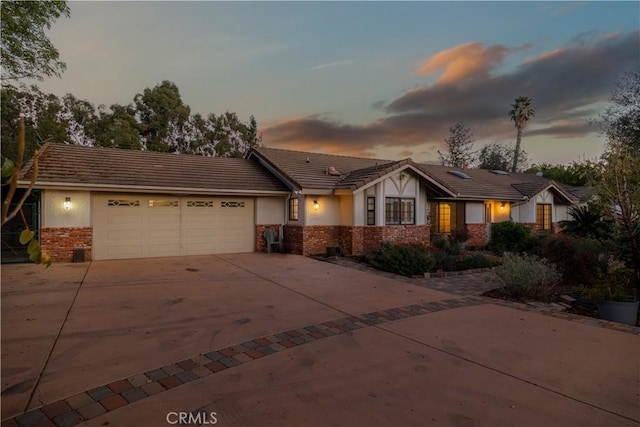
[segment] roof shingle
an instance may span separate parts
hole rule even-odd
[[[39,169],[36,186],[56,184],[74,184],[122,187],[148,187],[160,190],[167,188],[228,191],[267,192],[284,192],[289,191],[284,184],[255,161],[246,159],[207,157],[109,148],[47,143],[41,150],[39,161]],[[32,171],[29,163],[23,171],[23,179],[30,179]]]

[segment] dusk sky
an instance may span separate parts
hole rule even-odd
[[[245,122],[253,113],[263,134],[263,143],[269,147],[392,159],[435,160],[451,125],[463,120],[476,137],[476,149],[489,142],[513,143],[516,131],[507,114],[515,97],[530,96],[536,111],[523,135],[523,147],[529,154],[530,163],[568,163],[583,157],[592,158],[602,153],[604,139],[587,122],[606,106],[612,85],[623,72],[640,66],[640,7],[638,2],[347,2],[239,2],[70,2],[71,17],[58,19],[49,34],[68,67],[62,79],[52,78],[40,83],[41,89],[61,96],[68,92],[96,104],[131,103],[135,95],[166,80],[174,81],[190,110],[204,114],[234,111]]]

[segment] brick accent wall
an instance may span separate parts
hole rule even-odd
[[[304,255],[303,248],[304,250],[303,239],[303,226],[291,225],[285,225],[283,229],[284,243],[284,252],[300,255]]]
[[[554,222],[553,224],[552,222],[552,232],[554,235],[560,233],[562,229],[562,228],[558,222]]]
[[[387,226],[383,227],[383,241],[388,241],[397,244],[406,244],[426,242],[430,240],[430,226],[426,225],[401,225],[399,226]]]
[[[467,246],[471,246],[476,248],[485,246],[489,242],[488,228],[488,224],[467,224],[466,227],[469,237],[467,242]]]
[[[82,227],[80,228],[42,228],[40,231],[40,241],[42,249],[49,254],[52,260],[58,262],[71,262],[73,258],[73,249],[80,248],[85,248],[85,260],[92,260],[92,227]]]
[[[266,245],[266,241],[264,235],[265,230],[269,228],[273,230],[277,233],[279,233],[280,224],[257,224],[256,227],[256,231],[255,235],[256,237],[256,241],[255,248],[257,252],[266,252],[267,250]],[[278,251],[277,250],[274,245],[274,250]]]
[[[305,226],[303,233],[304,246],[303,253],[305,255],[313,255],[326,254],[326,247],[339,247],[340,229],[343,227],[337,226]]]
[[[361,255],[369,251],[378,249],[383,241],[388,241],[399,244],[418,243],[430,240],[430,227],[425,225],[419,226],[412,225],[408,226],[302,226],[286,225],[284,228],[285,252],[303,255],[310,255],[325,254],[327,247],[339,247],[342,254],[347,255]]]

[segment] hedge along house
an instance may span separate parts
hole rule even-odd
[[[337,247],[345,254],[360,254],[379,247],[382,242],[407,243],[429,242],[434,234],[445,235],[464,227],[470,234],[469,246],[483,246],[487,241],[491,224],[511,219],[539,230],[553,230],[559,221],[567,218],[567,206],[579,203],[576,191],[539,176],[482,170],[458,170],[442,166],[418,164],[409,159],[393,161],[264,148],[253,149],[244,159],[219,158],[55,144],[47,144],[42,148],[35,188],[40,194],[40,239],[43,247],[57,261],[70,261],[75,250],[85,251],[86,258],[97,260],[262,251],[266,248],[263,236],[265,228],[282,229],[285,251],[297,254],[324,254],[329,247]],[[20,185],[27,186],[32,172],[31,165],[26,165]]]
[[[42,147],[35,188],[40,193],[40,238],[42,247],[57,261],[72,261],[73,250],[84,250],[86,258],[98,260],[206,254],[229,252],[253,252],[263,240],[257,229],[264,229],[263,224],[280,224],[285,220],[284,201],[289,192],[285,185],[256,162],[244,159],[212,158],[130,150],[124,150],[48,143]],[[26,164],[20,185],[27,186],[33,172],[32,165]]]

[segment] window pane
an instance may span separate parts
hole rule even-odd
[[[414,199],[403,199],[401,203],[402,207],[402,213],[401,224],[414,224]]]
[[[375,225],[375,197],[368,197],[367,200],[367,225]]]
[[[298,199],[296,198],[294,199],[290,199],[289,202],[289,220],[296,221],[298,220]]]
[[[447,203],[440,203],[438,206],[438,233],[451,233],[451,206]]]

